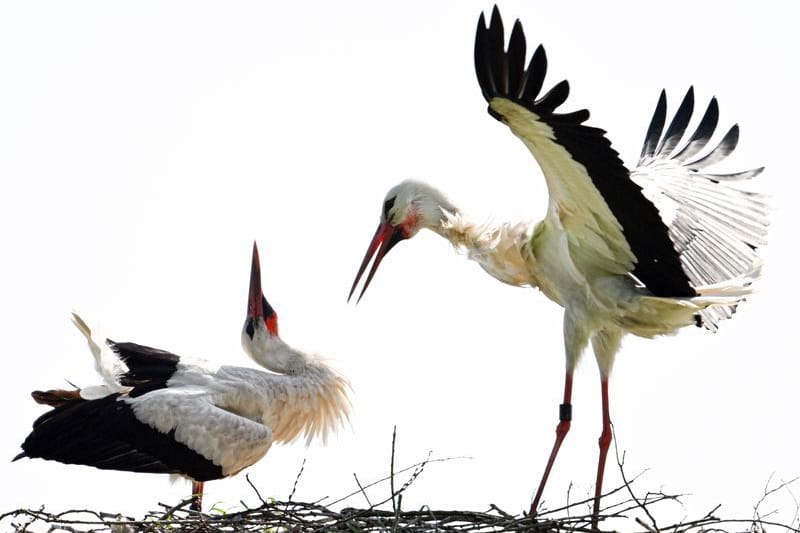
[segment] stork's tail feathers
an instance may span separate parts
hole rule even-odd
[[[105,337],[93,332],[82,318],[77,313],[72,311],[72,320],[75,325],[85,337],[95,360],[95,369],[105,382],[105,386],[89,387],[82,389],[82,395],[84,392],[94,397],[101,397],[113,392],[120,392],[124,390],[119,381],[119,377],[128,371],[127,367],[117,354],[107,344]]]
[[[697,299],[701,300],[704,298],[715,298],[737,297],[742,298],[752,293],[754,283],[757,282],[761,275],[762,263],[760,259],[756,259],[749,269],[738,276],[722,282],[713,284],[699,286],[694,288],[698,294]]]
[[[73,323],[81,332],[85,336],[89,342],[93,352],[97,349],[99,352],[99,347],[97,344],[92,342],[91,330],[85,322],[76,311],[72,311],[72,319]]]
[[[96,334],[93,335],[92,331],[80,315],[73,311],[72,316],[73,323],[85,337],[95,360],[96,371],[103,377],[104,384],[72,389],[53,389],[45,391],[34,390],[31,395],[35,402],[55,408],[81,401],[102,398],[116,392],[126,390],[119,383],[119,376],[126,372],[127,368],[124,363]]]
[[[739,276],[721,283],[697,287],[698,296],[693,298],[693,302],[707,305],[697,314],[697,324],[713,332],[718,331],[718,322],[732,317],[736,310],[739,303],[754,291],[753,285],[760,278],[762,264],[759,259],[752,265],[750,269]]]

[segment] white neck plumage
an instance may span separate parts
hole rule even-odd
[[[349,384],[347,380],[318,357],[301,352],[288,345],[277,336],[272,336],[263,330],[256,330],[252,339],[243,332],[243,346],[250,357],[261,366],[276,374],[265,378],[272,384],[264,390],[275,390],[276,385],[280,389],[283,402],[266,402],[268,407],[263,414],[266,423],[271,427],[275,440],[279,442],[290,442],[303,433],[308,443],[317,436],[325,441],[329,433],[339,427],[349,418],[350,402],[348,398]]]
[[[505,223],[498,225],[489,222],[481,223],[475,223],[459,209],[442,193],[437,189],[422,182],[408,182],[413,184],[414,192],[414,203],[422,215],[423,226],[446,238],[456,249],[467,251],[471,258],[489,253],[507,240],[515,238],[523,228],[527,228],[528,224],[513,224]]]
[[[443,217],[439,226],[430,228],[446,239],[458,250],[466,251],[468,258],[479,263],[486,272],[502,282],[517,286],[534,285],[533,274],[530,270],[531,265],[536,264],[532,260],[532,252],[528,246],[532,233],[532,225],[526,222],[494,224],[488,222],[479,224],[470,220],[455,208],[451,210],[442,208]],[[527,261],[523,258],[523,254],[530,256]]]
[[[257,328],[254,333],[252,339],[247,334],[243,332],[242,344],[245,351],[256,363],[272,372],[289,375],[295,375],[303,372],[308,365],[310,357],[286,344],[283,340],[276,336],[272,336],[264,328]]]

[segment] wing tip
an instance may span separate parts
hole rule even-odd
[[[555,84],[544,96],[540,97],[547,70],[547,57],[543,44],[538,44],[527,63],[525,61],[527,44],[523,25],[520,19],[515,19],[508,43],[505,42],[505,32],[499,8],[495,3],[487,24],[487,15],[484,11],[479,15],[475,38],[474,56],[476,76],[484,98],[489,104],[495,98],[505,98],[541,116],[555,115],[555,110],[566,101],[571,87],[566,79]],[[580,110],[580,113],[569,113],[564,115],[565,120],[571,121],[576,117],[584,117],[588,111]],[[490,104],[489,114],[498,120],[502,120],[501,114],[492,109]]]
[[[667,100],[666,89],[662,88],[647,130],[645,136],[640,157],[640,163],[647,158],[652,157],[656,152],[656,148],[660,141],[666,119]]]
[[[665,132],[667,104],[666,90],[662,89],[646,134],[639,160],[639,166],[647,165],[650,158],[656,158],[676,161],[690,169],[696,171],[716,163],[724,159],[734,151],[739,141],[740,129],[738,124],[733,124],[718,143],[711,150],[707,148],[717,128],[719,117],[719,103],[716,96],[711,97],[697,126],[687,141],[683,141],[687,136],[687,128],[694,113],[695,95],[694,86],[690,85]]]

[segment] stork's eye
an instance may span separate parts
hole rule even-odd
[[[395,203],[396,197],[393,197],[388,199],[384,202],[382,215],[384,220],[389,220],[389,211],[393,208]]]
[[[245,331],[250,338],[252,339],[254,335],[255,328],[254,327],[254,321],[252,318],[248,318],[246,325]]]

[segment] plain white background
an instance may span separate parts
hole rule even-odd
[[[251,244],[259,241],[266,294],[279,313],[283,338],[299,347],[324,354],[352,379],[354,408],[353,424],[325,446],[277,446],[248,473],[263,495],[286,499],[304,456],[308,459],[295,498],[306,502],[356,491],[354,472],[364,484],[388,473],[392,427],[398,427],[397,465],[408,465],[432,455],[472,457],[430,465],[405,496],[405,506],[483,510],[492,502],[515,514],[528,507],[552,442],[562,388],[561,310],[535,291],[503,286],[427,232],[391,251],[360,306],[345,303],[348,289],[375,227],[386,190],[405,177],[430,181],[479,219],[539,218],[547,202],[539,169],[522,144],[488,114],[473,74],[472,49],[476,18],[491,2],[302,2],[3,3],[0,7],[0,233],[3,251],[0,267],[4,425],[0,457],[11,460],[42,408],[29,399],[30,390],[95,382],[89,351],[68,318],[75,308],[115,340],[129,340],[223,363],[248,365],[238,343],[245,312]],[[771,476],[773,485],[800,475],[797,447],[798,357],[796,343],[797,119],[796,31],[787,7],[780,3],[677,2],[656,5],[628,2],[568,4],[508,1],[500,6],[508,28],[520,16],[532,48],[544,42],[550,64],[546,88],[567,77],[573,90],[564,110],[591,109],[590,124],[604,128],[627,164],[634,164],[660,89],[667,88],[671,112],[692,83],[701,108],[716,94],[721,106],[720,130],[738,122],[742,129],[740,148],[722,170],[767,166],[757,185],[775,198],[763,281],[758,291],[716,335],[693,328],[653,342],[627,338],[612,377],[612,417],[629,476],[649,468],[639,488],[689,494],[682,506],[664,504],[663,517],[699,517],[721,503],[720,515],[748,517]],[[188,484],[157,476],[110,472],[37,460],[11,463],[0,460],[2,507],[87,508],[141,515],[159,502],[175,503],[189,492]],[[592,491],[600,422],[598,375],[590,355],[577,370],[573,423],[544,498],[550,507],[580,497]],[[206,504],[258,503],[243,476],[208,484]],[[761,509],[791,520],[799,488],[781,491]],[[621,480],[611,457],[605,484],[610,489]],[[389,493],[385,484],[372,499]]]

